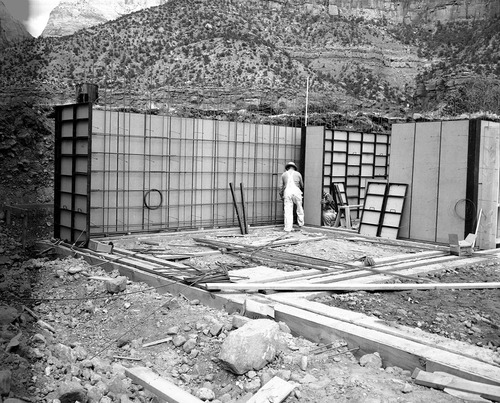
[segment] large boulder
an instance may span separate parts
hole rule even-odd
[[[236,374],[240,375],[252,370],[259,370],[274,359],[281,346],[281,341],[279,325],[275,322],[267,319],[257,319],[249,322],[238,329],[231,332],[223,342],[219,356],[222,365]]]
[[[106,280],[106,290],[110,293],[117,293],[121,292],[125,290],[127,286],[127,277],[123,276],[120,276]]]

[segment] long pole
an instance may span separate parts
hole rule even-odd
[[[309,93],[309,77],[307,77],[306,88],[306,96],[305,113],[305,126],[307,126],[308,122],[308,111]]]
[[[233,200],[233,204],[235,209],[241,233],[243,235],[245,234],[245,230],[244,230],[242,222],[240,216],[239,211],[236,200],[233,184],[231,182],[230,184],[230,188]]]

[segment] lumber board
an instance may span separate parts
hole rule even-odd
[[[393,124],[391,130],[391,152],[389,168],[389,182],[398,183],[405,183],[409,184],[407,195],[407,200],[411,202],[412,194],[412,180],[414,161],[413,157],[415,145],[415,135],[416,123],[406,123],[404,124]],[[410,238],[410,228],[409,224],[411,216],[411,203],[407,203],[403,211],[400,227],[399,235],[404,238]]]
[[[251,397],[246,403],[270,403],[268,402],[278,403],[282,402],[293,390],[296,386],[282,379],[277,376],[275,376],[258,390],[256,394]]]
[[[500,401],[500,386],[491,385],[463,379],[441,371],[430,373],[416,368],[412,375],[415,383],[437,389],[449,388],[461,391],[477,394],[484,398],[492,400],[497,402]]]
[[[434,250],[427,250],[421,252],[400,254],[392,256],[378,257],[372,258],[376,266],[385,265],[393,263],[400,263],[410,261],[417,261],[417,260],[433,258],[443,256],[449,252]],[[365,263],[357,261],[350,263],[355,266],[363,266]]]
[[[483,209],[483,214],[481,224],[478,231],[478,236],[477,245],[482,248],[492,248],[496,247],[497,230],[498,220],[498,202],[499,190],[500,142],[498,134],[499,130],[492,127],[482,127],[481,145],[479,167],[478,204],[477,209]]]
[[[436,242],[448,242],[448,234],[453,233],[463,235],[465,231],[464,221],[465,211],[456,212],[455,205],[458,200],[466,199],[467,173],[468,143],[469,139],[469,120],[460,120],[458,121],[442,121],[441,144],[437,206],[437,217]]]
[[[387,281],[393,271],[406,276],[412,276],[425,275],[441,271],[450,268],[455,268],[483,262],[487,259],[480,257],[475,257],[466,259],[455,256],[445,256],[426,261],[420,261],[413,264],[403,264],[396,266],[380,267],[384,274],[370,273],[367,272],[356,275],[356,272],[352,272],[346,271],[335,274],[329,273],[322,276],[325,281],[315,281],[318,283],[335,282],[339,284],[350,283],[355,277],[357,282],[366,283],[379,283]],[[315,278],[321,280],[320,275],[310,276],[311,280]],[[329,277],[330,281],[326,281]],[[286,280],[284,282],[291,282]]]
[[[260,283],[205,283],[204,285],[207,290],[246,290],[250,291],[267,290],[271,290],[278,291],[282,290],[291,291],[390,291],[413,290],[436,290],[459,289],[496,289],[500,288],[500,282],[483,282],[479,283],[431,283],[417,284],[413,283],[381,284],[367,284],[361,283],[339,284],[317,284],[295,283],[280,283],[276,284]]]
[[[287,294],[282,293],[265,296],[275,304],[279,303],[308,311],[317,314],[370,329],[382,332],[446,351],[458,354],[490,364],[495,365],[494,361],[496,354],[490,350],[456,340],[452,340],[445,337],[427,333],[420,329],[389,323],[376,317],[365,315],[365,314],[339,308],[308,300],[302,296],[296,297],[297,294]]]
[[[437,208],[438,202],[439,172],[440,158],[441,122],[424,122],[416,124],[416,129],[413,172],[411,204],[410,229],[409,237],[429,241],[436,241]]]
[[[169,403],[202,403],[202,400],[199,399],[158,375],[150,369],[146,367],[133,367],[131,368],[125,368],[125,373],[127,377],[131,378],[134,383],[142,386],[162,399]]]
[[[442,260],[437,263],[433,263],[426,265],[418,265],[402,271],[400,273],[413,276],[426,275],[433,273],[440,272],[447,269],[456,269],[460,267],[486,262],[488,260],[483,257],[474,257],[470,258],[461,258],[458,260]],[[378,283],[387,281],[387,275],[374,275],[362,278],[358,282],[374,283]],[[345,283],[350,282],[347,279]],[[342,282],[337,283],[342,285]]]
[[[415,368],[428,369],[429,363],[439,370],[449,372],[466,379],[500,386],[500,368],[456,354],[431,347],[382,332],[369,329],[316,314],[294,307],[278,304],[275,308],[275,320],[285,322],[295,335],[299,335],[314,342],[325,344],[340,339],[345,340],[350,348],[360,346],[359,354],[379,352],[384,361],[384,366],[395,365],[412,372]]]
[[[156,257],[141,253],[128,251],[129,250],[118,248],[114,248],[114,252],[127,256],[132,257],[136,257],[147,262],[154,263],[163,266],[167,266],[171,268],[182,269],[186,269],[190,267],[183,264],[172,262]]]

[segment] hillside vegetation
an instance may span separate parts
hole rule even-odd
[[[413,26],[394,26],[385,21],[369,21],[330,16],[327,12],[289,4],[278,9],[270,8],[268,3],[224,2],[213,0],[171,0],[167,4],[140,11],[67,37],[31,39],[0,54],[0,86],[7,92],[28,86],[33,91],[40,89],[59,94],[59,99],[74,99],[74,84],[81,82],[94,82],[100,86],[100,102],[144,108],[153,106],[171,110],[183,108],[214,109],[249,109],[279,113],[303,113],[307,78],[309,77],[311,109],[317,111],[342,111],[356,110],[397,114],[453,106],[455,112],[461,113],[455,102],[467,98],[462,91],[470,89],[467,79],[485,83],[492,94],[488,103],[468,112],[483,110],[499,113],[495,98],[500,92],[498,88],[500,47],[499,21],[460,23],[438,25],[433,32]],[[469,102],[467,108],[476,107]]]

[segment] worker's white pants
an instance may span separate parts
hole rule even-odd
[[[292,231],[293,227],[293,209],[294,203],[297,207],[297,221],[299,226],[304,226],[304,211],[302,205],[302,196],[297,195],[293,194],[289,196],[288,195],[284,197],[284,226],[285,224],[284,230],[288,232]]]

